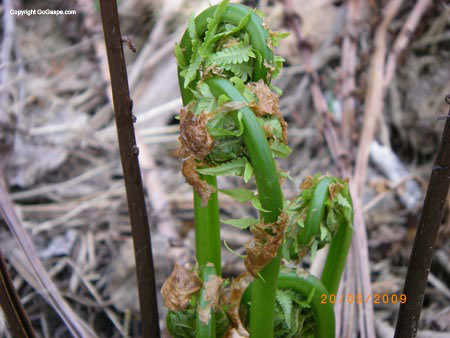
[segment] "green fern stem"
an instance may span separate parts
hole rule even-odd
[[[207,205],[204,207],[201,206],[201,198],[194,190],[194,212],[196,256],[200,269],[205,266],[208,262],[214,264],[216,275],[221,276],[221,252],[220,229],[218,198],[217,190],[212,193]],[[217,188],[216,177],[214,176],[200,176],[204,180],[215,189]]]
[[[206,337],[211,338],[216,338],[216,333],[215,312],[208,299],[206,299],[206,290],[204,286],[200,292],[199,298],[198,309],[196,316],[196,338],[202,338]],[[200,275],[205,285],[211,277],[217,274],[217,272],[213,265],[207,264],[200,268]],[[206,311],[209,318],[208,322],[204,322],[201,317],[201,313]]]
[[[341,278],[344,270],[349,249],[351,245],[353,234],[353,225],[343,221],[340,225],[338,232],[331,241],[325,265],[321,277],[322,282],[328,290],[330,294],[337,294]]]

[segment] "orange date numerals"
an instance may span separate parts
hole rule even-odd
[[[339,297],[334,294],[326,295],[328,294],[321,294],[321,304],[326,304],[328,303],[333,304],[337,303],[341,304],[345,302],[349,304],[359,304],[373,302],[373,304],[395,304],[399,303],[403,304],[406,303],[407,298],[405,294],[389,294],[385,293],[381,294],[380,293],[370,294],[365,297],[361,294],[356,294],[351,293],[347,294],[341,294]]]

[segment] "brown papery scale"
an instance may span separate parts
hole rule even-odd
[[[254,276],[276,256],[284,238],[284,232],[288,218],[285,213],[282,212],[275,223],[264,224],[264,223],[255,225],[251,230],[254,235],[253,239],[247,242],[245,246],[247,251],[247,255],[244,262],[247,270]]]
[[[257,101],[250,104],[250,106],[254,112],[256,116],[261,117],[261,116],[270,115],[276,116],[278,119],[282,128],[282,141],[287,145],[287,124],[284,119],[280,110],[279,105],[279,99],[278,95],[271,90],[264,82],[263,80],[259,80],[258,82],[254,82],[247,84],[247,88],[254,94],[256,95]]]
[[[229,329],[226,336],[227,338],[236,337],[234,338],[243,337],[249,337],[249,334],[241,320],[239,311],[242,297],[245,291],[253,280],[253,276],[248,272],[244,272],[232,281],[230,286],[226,290],[223,297],[225,302],[229,307],[227,313],[232,321],[234,326]]]
[[[200,177],[196,170],[199,164],[197,160],[203,160],[210,152],[214,145],[214,141],[209,134],[206,126],[209,118],[208,114],[204,113],[196,115],[191,111],[192,105],[188,105],[180,110],[180,135],[179,140],[181,145],[178,151],[178,155],[182,160],[182,173],[186,180],[201,197],[203,206],[206,206],[210,196],[214,191],[212,187],[203,180]]]
[[[209,118],[208,114],[204,113],[196,115],[187,107],[180,110],[180,135],[179,140],[181,144],[181,147],[179,151],[180,156],[192,156],[199,160],[203,159],[212,149],[214,145],[214,141],[208,132],[206,125]]]
[[[185,268],[175,264],[173,272],[164,283],[161,290],[161,293],[166,307],[173,311],[186,309],[189,304],[192,294],[198,292],[202,286],[202,281],[192,272]]]
[[[205,301],[209,303],[203,309],[199,308],[199,315],[200,319],[203,323],[207,323],[210,319],[211,314],[211,310],[215,310],[219,307],[220,290],[223,283],[223,279],[219,277],[214,275],[209,277],[208,281],[204,284],[205,296]]]

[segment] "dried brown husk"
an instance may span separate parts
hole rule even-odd
[[[209,113],[203,113],[196,115],[192,112],[192,104],[190,104],[180,110],[180,135],[179,140],[181,145],[178,151],[178,156],[183,159],[182,168],[182,173],[186,180],[200,196],[202,200],[202,206],[206,206],[210,197],[214,190],[210,185],[200,178],[200,176],[196,170],[203,160],[211,151],[214,145],[214,141],[207,129],[207,123],[210,117]]]
[[[276,69],[273,65],[269,63],[265,60],[264,60],[263,64],[266,69],[267,69],[267,73],[266,78],[267,82],[270,83],[272,79],[272,77]]]
[[[237,111],[249,105],[245,102],[239,101],[231,101],[222,105],[214,110],[214,113],[224,113],[232,111]]]
[[[199,174],[196,170],[198,163],[193,157],[189,157],[183,161],[182,166],[182,173],[186,180],[194,189],[200,196],[202,201],[202,206],[206,206],[211,195],[214,191],[214,188],[205,181],[201,179]]]
[[[199,291],[202,286],[202,281],[192,272],[185,268],[175,264],[172,274],[167,279],[164,283],[161,289],[161,293],[166,307],[173,311],[186,309],[189,304],[191,296],[195,293]]]
[[[217,309],[219,305],[219,301],[220,297],[221,289],[223,283],[223,279],[219,277],[214,275],[209,277],[208,281],[204,283],[205,296],[204,297],[207,304],[204,308],[198,307],[199,316],[200,320],[204,323],[208,323],[211,316],[211,312]]]
[[[201,76],[201,80],[205,80],[207,78],[215,75],[222,76],[223,76],[223,69],[214,64],[212,64],[204,69]]]
[[[328,188],[329,192],[330,199],[333,200],[335,196],[341,192],[344,187],[344,185],[337,182],[335,183],[331,183]]]
[[[284,238],[284,232],[287,222],[288,217],[285,213],[281,213],[276,222],[267,224],[264,223],[253,226],[251,230],[254,235],[254,238],[246,243],[247,254],[244,262],[247,270],[254,276],[274,258],[275,258],[282,243]]]
[[[313,176],[306,176],[303,180],[299,187],[302,190],[306,190],[312,188],[313,184],[314,178]]]
[[[179,151],[179,155],[184,157],[188,156],[192,156],[197,159],[201,160],[210,153],[214,145],[214,141],[207,129],[207,123],[210,117],[208,113],[203,113],[196,115],[192,112],[190,104],[186,107],[181,109],[180,114],[180,135],[179,140],[181,144]]]
[[[249,285],[253,281],[253,276],[248,272],[244,272],[232,281],[229,287],[224,294],[223,298],[225,303],[229,306],[227,313],[232,321],[234,325],[226,332],[228,333],[224,336],[229,338],[233,337],[237,338],[242,337],[249,337],[249,334],[242,322],[239,313],[241,300],[242,296]]]
[[[280,110],[279,105],[279,99],[278,95],[271,90],[264,82],[262,79],[257,82],[252,82],[247,84],[247,88],[255,94],[257,98],[257,101],[250,104],[250,106],[256,115],[260,117],[267,115],[273,115],[277,117],[282,128],[282,141],[287,145],[287,124],[284,119]]]
[[[234,46],[238,46],[241,42],[241,40],[233,37],[231,37],[224,40],[223,39],[223,44],[219,43],[219,49],[222,44],[222,48],[230,48]]]

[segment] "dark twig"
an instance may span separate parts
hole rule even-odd
[[[34,338],[36,335],[27,315],[24,309],[7,270],[7,265],[0,250],[0,308],[2,308],[4,312],[9,325],[9,329],[14,337]]]
[[[101,0],[100,4],[103,27],[110,72],[116,123],[120,154],[124,177],[134,245],[139,296],[143,335],[144,338],[156,337],[160,336],[154,271],[149,224],[146,209],[142,181],[138,159],[139,150],[136,144],[129,92],[128,80],[124,56],[116,1],[106,0]]]
[[[426,285],[432,259],[435,243],[442,217],[450,185],[450,119],[447,119],[444,129],[442,139],[437,152],[437,156],[433,166],[425,199],[422,213],[416,234],[407,272],[403,294],[406,294],[407,299],[405,303],[401,304],[394,338],[408,338],[415,337],[417,333],[418,325],[423,302]],[[450,109],[448,114],[450,117]]]

